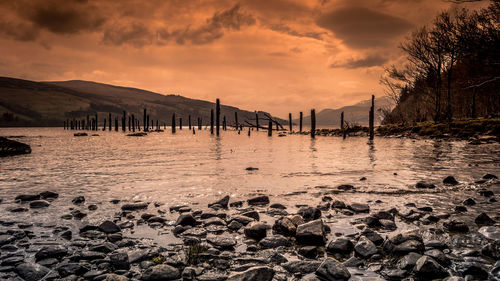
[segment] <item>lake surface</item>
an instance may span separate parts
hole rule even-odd
[[[462,183],[472,183],[486,173],[498,173],[500,169],[500,144],[471,145],[464,141],[417,140],[396,138],[377,138],[370,144],[366,138],[355,137],[344,140],[338,137],[318,137],[314,141],[308,135],[289,135],[285,137],[268,137],[266,132],[252,132],[250,137],[244,132],[228,131],[222,132],[220,137],[211,136],[208,130],[196,131],[195,136],[187,128],[172,135],[168,129],[162,133],[150,133],[144,137],[129,137],[121,132],[98,132],[97,136],[73,137],[74,131],[66,131],[61,128],[1,128],[1,136],[25,136],[16,140],[30,144],[33,152],[28,155],[0,158],[0,198],[12,200],[19,193],[34,193],[46,190],[56,191],[69,200],[57,200],[62,207],[71,207],[71,198],[83,194],[89,202],[107,202],[112,199],[152,201],[172,205],[198,203],[203,205],[229,193],[235,199],[244,199],[258,193],[268,194],[278,202],[285,201],[289,204],[312,204],[321,201],[318,194],[342,184],[351,184],[358,188],[354,191],[335,195],[351,202],[364,202],[381,199],[391,205],[400,205],[410,200],[442,202],[443,208],[455,204],[461,197],[453,200],[453,193],[461,194],[475,188],[470,184],[464,184],[451,188],[442,186],[442,178],[452,174]],[[423,191],[414,189],[415,183],[421,180],[438,185],[437,190]],[[256,167],[257,171],[247,171],[246,167]],[[360,177],[366,177],[366,181],[360,181]]]

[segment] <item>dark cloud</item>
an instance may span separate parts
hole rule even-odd
[[[109,45],[118,45],[129,44],[137,48],[152,44],[153,40],[152,34],[146,26],[141,23],[137,22],[126,25],[115,24],[113,28],[107,29],[104,31],[102,42]]]
[[[288,26],[283,24],[275,24],[270,26],[270,29],[278,32],[287,34],[292,36],[301,37],[305,37],[312,38],[318,40],[323,40],[322,36],[323,32],[300,32],[296,30],[295,30]]]
[[[316,22],[317,25],[333,32],[336,37],[342,40],[349,47],[362,49],[367,48],[385,46],[392,44],[395,39],[397,39],[412,28],[412,24],[404,19],[391,15],[379,12],[363,7],[343,7],[324,14],[319,17]]]
[[[365,57],[360,59],[350,59],[345,62],[339,63],[333,63],[329,66],[332,68],[345,68],[349,69],[364,68],[368,67],[381,66],[387,62],[388,62],[388,58],[385,57],[380,55],[369,55]]]
[[[3,37],[9,38],[20,41],[33,41],[37,39],[39,34],[39,30],[32,24],[23,22],[19,22],[0,20],[0,34]]]

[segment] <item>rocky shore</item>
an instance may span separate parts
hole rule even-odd
[[[90,224],[86,219],[91,212],[99,212],[100,202],[90,202],[83,196],[74,197],[69,210],[53,210],[53,215],[60,217],[60,223],[51,226],[35,220],[0,219],[0,280],[30,281],[39,280],[105,280],[109,281],[142,280],[146,281],[165,280],[276,280],[500,280],[500,235],[499,222],[500,208],[495,196],[499,182],[495,175],[487,174],[476,182],[479,187],[472,197],[464,197],[462,203],[447,212],[436,212],[432,205],[419,205],[409,202],[402,208],[389,208],[382,210],[376,207],[380,200],[358,203],[337,200],[335,194],[355,189],[350,185],[340,185],[331,190],[324,190],[320,197],[320,203],[310,207],[310,202],[295,206],[288,206],[276,198],[265,195],[243,198],[225,196],[207,206],[190,205],[170,206],[155,202],[122,202],[118,199],[104,203],[114,205],[114,215]],[[0,199],[1,212],[16,214],[35,214],[40,210],[48,210],[59,199],[59,194],[48,190],[37,194],[22,194]],[[153,238],[168,234],[176,239],[162,246],[150,237],[141,237],[141,233],[153,233]],[[346,220],[359,231],[353,233],[344,232],[340,221]],[[437,187],[433,184],[420,182],[415,185],[415,190],[431,190]],[[443,179],[443,184],[453,186],[458,182],[451,176]],[[475,214],[467,209],[479,205],[483,211]]]

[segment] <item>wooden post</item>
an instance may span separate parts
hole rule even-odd
[[[235,113],[235,127],[237,131],[239,129],[238,114],[236,110]]]
[[[341,120],[340,124],[341,132],[344,140],[346,137],[346,132],[344,122],[344,112],[341,112]]]
[[[151,128],[154,132],[154,120],[151,120]],[[149,115],[147,116],[149,117]],[[149,120],[149,118],[147,119]]]
[[[250,138],[251,133],[251,129],[249,126],[248,131],[248,135]]]
[[[109,131],[112,131],[112,117],[110,112],[108,116],[109,126]]]
[[[271,119],[269,119],[268,124],[268,136],[272,136],[272,123]]]
[[[122,122],[122,131],[125,132],[126,130],[125,121],[126,123],[126,111],[123,111]]]
[[[293,129],[292,125],[293,127],[292,120],[292,115],[293,114],[289,113],[289,131],[292,132],[292,127]]]
[[[144,129],[142,130],[147,131],[148,131],[147,115],[147,111],[145,107],[144,109],[144,114],[143,119]]]
[[[258,113],[256,113],[256,130],[259,131],[259,120]]]
[[[115,117],[115,131],[118,131],[118,117]]]
[[[216,135],[219,136],[220,134],[220,100],[218,99],[216,99]]]
[[[195,133],[195,127],[193,125],[192,130],[194,136]]]
[[[87,115],[86,124],[87,128],[86,126],[86,130],[89,130],[90,128],[89,129],[90,121],[89,115]]]
[[[176,126],[175,113],[172,114],[172,118],[171,125],[172,133],[175,133],[176,131]]]
[[[66,121],[63,121],[63,129],[66,130]]]
[[[136,124],[135,116],[133,113],[131,119],[132,117],[132,132],[135,132],[135,122]]]
[[[278,123],[275,123],[276,131],[278,132],[279,131],[279,127]]]
[[[95,130],[97,131],[99,127],[98,126],[98,115],[96,112],[95,117],[96,122],[95,125]]]
[[[188,115],[188,125],[190,131],[191,129],[191,115]]]
[[[159,121],[157,119],[156,122],[156,128],[158,132],[160,129],[159,125]]]
[[[210,131],[213,136],[214,133],[214,111],[215,110],[211,109],[211,116],[210,127]]]
[[[198,130],[202,130],[202,120],[199,116],[198,119]]]
[[[105,131],[107,127],[107,120],[108,119],[104,118],[104,122],[103,131]]]
[[[226,117],[224,114],[223,119],[222,128],[225,132],[226,130]]]
[[[182,118],[179,118],[179,129],[182,130]]]
[[[373,94],[372,96],[371,105],[369,119],[369,139],[372,140],[374,139],[374,98],[375,98]]]
[[[299,132],[302,133],[303,123],[303,112],[300,112],[299,121]]]
[[[128,116],[128,130],[130,133],[131,129],[131,125],[132,127],[131,121],[132,123],[131,116]]]
[[[85,126],[85,119],[84,119],[80,122],[79,120],[77,126],[76,130],[77,129],[78,130],[82,129],[83,131],[86,127]],[[81,124],[81,128],[80,126]]]
[[[311,121],[311,138],[315,139],[316,124],[316,120],[315,111],[313,108],[311,111],[311,117],[310,115]]]

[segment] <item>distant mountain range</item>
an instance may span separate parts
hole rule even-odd
[[[97,112],[101,126],[110,113],[120,119],[124,110],[129,114],[133,114],[141,120],[143,119],[143,111],[146,107],[151,120],[159,120],[160,124],[170,125],[173,112],[177,118],[183,118],[183,123],[187,126],[189,114],[192,119],[192,124],[197,124],[197,118],[201,116],[204,126],[210,123],[210,110],[215,108],[215,103],[201,100],[192,99],[176,95],[164,95],[140,89],[116,86],[93,82],[76,80],[60,82],[40,82],[4,77],[0,77],[0,126],[62,126],[64,121],[68,119],[84,119],[88,115],[94,116]],[[225,105],[221,105],[221,124],[223,116],[226,116],[228,126],[234,124],[235,112],[238,112],[238,120],[240,124],[247,120],[255,124],[255,112],[248,111]],[[264,118],[264,112],[258,111],[259,118]],[[276,119],[285,124],[286,120]]]
[[[344,120],[351,124],[368,125],[369,119],[369,110],[371,106],[371,100],[365,100],[350,106],[346,106],[336,109],[324,109],[316,113],[316,121],[317,125],[340,126],[340,118],[341,112],[344,112]],[[385,97],[375,98],[375,125],[379,125],[382,119],[381,109],[388,109],[390,112],[394,106],[393,103],[389,97],[383,96]],[[309,127],[310,121],[310,115],[303,117],[303,124]],[[292,121],[298,124],[299,118]]]

